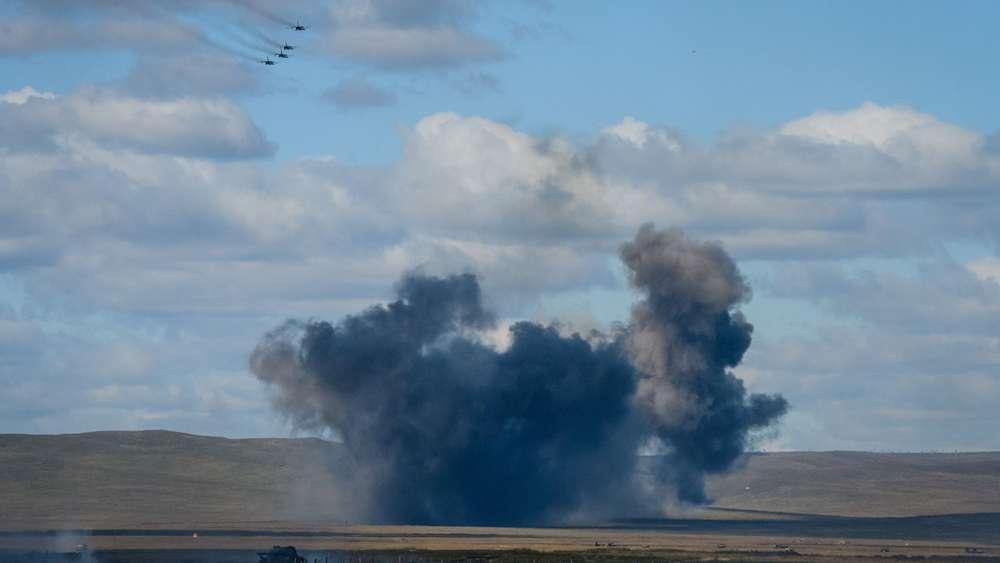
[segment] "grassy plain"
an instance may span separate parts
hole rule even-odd
[[[926,454],[881,454],[846,452],[753,454],[736,471],[711,481],[710,490],[717,502],[707,509],[683,511],[664,519],[625,519],[581,527],[551,528],[505,528],[360,525],[341,521],[333,511],[338,495],[332,474],[349,469],[349,459],[337,445],[314,439],[234,440],[155,431],[151,432],[109,432],[56,436],[0,435],[0,561],[44,560],[44,551],[67,553],[83,542],[93,548],[96,561],[257,561],[254,552],[276,544],[292,544],[307,550],[310,561],[497,560],[836,560],[877,557],[909,558],[988,559],[1000,556],[1000,453]]]

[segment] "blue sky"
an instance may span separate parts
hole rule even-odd
[[[287,317],[335,319],[389,297],[397,276],[409,269],[477,271],[504,320],[558,318],[584,328],[626,318],[632,298],[615,258],[616,247],[646,221],[723,243],[755,289],[744,311],[756,327],[754,344],[738,372],[753,391],[783,392],[794,406],[777,433],[761,438],[767,448],[902,450],[998,449],[996,400],[1000,399],[1000,230],[1000,118],[995,101],[1000,79],[992,69],[1000,44],[993,28],[1000,9],[996,2],[630,2],[471,2],[295,1],[280,14],[261,1],[107,3],[45,1],[3,3],[0,50],[0,380],[13,398],[0,407],[0,432],[64,432],[118,428],[163,428],[222,435],[285,435],[293,430],[270,410],[267,391],[246,372],[246,359],[260,335]],[[290,59],[268,68],[253,61],[267,53],[263,37],[297,45]],[[308,21],[306,33],[286,29],[280,19]],[[552,188],[565,197],[562,207],[544,204]],[[503,346],[503,331],[486,336]]]

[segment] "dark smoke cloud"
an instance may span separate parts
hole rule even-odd
[[[643,225],[633,241],[623,245],[619,254],[629,273],[631,284],[647,296],[634,306],[626,343],[639,376],[635,401],[652,431],[670,451],[656,471],[679,481],[678,497],[689,502],[706,502],[703,474],[726,470],[744,451],[749,430],[765,427],[787,411],[787,401],[779,395],[747,395],[742,381],[726,369],[738,365],[750,344],[753,327],[735,307],[750,298],[750,290],[731,258],[718,245],[690,241],[680,230],[655,231],[651,225]]]
[[[717,246],[690,241],[677,231],[658,232],[648,225],[620,251],[635,287],[647,296],[633,308],[631,324],[612,334],[563,335],[558,327],[522,322],[511,327],[512,345],[501,353],[479,341],[478,332],[494,325],[493,315],[484,307],[477,278],[469,273],[441,278],[414,274],[404,276],[398,287],[398,300],[348,317],[338,323],[290,321],[266,336],[249,361],[255,376],[274,386],[276,406],[300,428],[332,430],[340,436],[356,462],[351,486],[365,490],[364,518],[385,522],[516,524],[560,521],[569,518],[645,513],[659,508],[670,493],[685,501],[704,502],[704,473],[724,471],[743,453],[749,431],[770,424],[788,408],[781,396],[747,395],[741,381],[726,370],[738,363],[750,342],[751,326],[735,309],[750,293],[731,259]],[[668,453],[655,459],[652,472],[640,471],[638,451],[651,440],[658,440]]]

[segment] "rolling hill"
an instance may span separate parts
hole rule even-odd
[[[331,476],[350,469],[350,458],[340,445],[316,439],[232,439],[199,436],[164,431],[102,432],[66,435],[0,435],[0,528],[147,527],[244,522],[299,522],[337,518],[333,509],[341,494]],[[1000,512],[1000,452],[948,454],[894,454],[847,452],[752,453],[734,472],[709,481],[716,508],[726,509],[726,518],[745,510],[849,516],[899,516],[960,513]]]

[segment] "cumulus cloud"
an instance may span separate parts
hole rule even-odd
[[[966,155],[975,150],[979,136],[953,125],[943,123],[933,117],[904,106],[884,107],[867,101],[858,108],[842,112],[821,111],[786,124],[779,130],[782,134],[809,139],[828,144],[849,144],[872,147],[901,156],[909,156],[908,149],[926,155],[935,152],[947,157]]]
[[[51,92],[39,92],[30,86],[26,86],[18,90],[13,90],[0,94],[0,102],[17,105],[21,105],[34,98],[38,98],[51,100],[55,98],[55,94]]]
[[[7,126],[0,130],[0,142],[7,151],[30,150],[34,148],[87,144],[106,149],[204,158],[227,159],[257,158],[272,155],[276,147],[269,142],[245,112],[233,103],[220,99],[203,99],[191,98],[158,100],[136,98],[98,90],[85,90],[69,96],[39,94],[23,89],[4,94],[5,103],[0,104],[0,112]]]
[[[982,136],[904,106],[884,107],[869,102],[856,109],[837,113],[824,111],[792,122],[781,128],[780,134],[826,147],[831,153],[849,151],[845,155],[864,153],[865,160],[873,169],[864,171],[868,181],[855,181],[844,186],[858,190],[877,191],[953,190],[959,188],[984,188],[975,181],[984,177],[996,179],[1000,163],[986,157],[981,151],[985,141]],[[892,172],[896,175],[896,181],[886,181]]]
[[[781,262],[781,282],[756,284],[765,297],[814,302],[837,323],[867,322],[857,342],[844,330],[780,342],[760,333],[761,348],[746,358],[753,385],[792,390],[789,399],[802,406],[831,386],[875,399],[891,387],[868,388],[884,368],[913,390],[904,407],[914,410],[941,385],[963,389],[950,412],[960,422],[962,408],[982,414],[972,390],[994,393],[989,367],[996,364],[996,264],[988,257],[967,264],[929,263],[912,275],[890,269],[848,274],[829,266],[843,259],[866,257],[910,260],[934,255],[951,242],[987,245],[1000,241],[997,155],[986,138],[911,109],[868,104],[843,112],[820,112],[771,130],[730,133],[709,144],[695,142],[676,130],[628,117],[585,141],[541,136],[484,118],[446,113],[429,115],[402,131],[402,156],[383,166],[357,167],[325,155],[264,166],[253,159],[269,155],[274,149],[237,104],[214,97],[231,87],[225,80],[181,98],[154,95],[156,89],[84,90],[59,96],[26,86],[0,96],[0,269],[40,303],[67,303],[94,311],[177,319],[178,330],[195,334],[169,344],[191,356],[206,348],[205,317],[231,319],[211,330],[242,330],[243,340],[228,342],[230,365],[208,354],[203,364],[228,374],[239,370],[241,356],[278,315],[338,317],[385,297],[386,281],[416,267],[433,275],[464,270],[479,273],[503,317],[522,317],[535,309],[540,295],[621,285],[621,277],[607,257],[618,242],[645,221],[681,227],[699,237],[721,241],[738,260],[774,264],[773,260],[808,259],[813,269],[797,270]],[[104,401],[140,391],[117,379],[92,385]],[[936,346],[938,357],[960,358],[951,366],[905,362],[888,351],[917,357]],[[41,403],[37,428],[55,428],[60,404]],[[58,382],[55,375],[19,390],[39,397]],[[215,388],[202,393],[223,405],[241,402]],[[148,412],[170,417],[184,407],[162,405]],[[850,358],[830,342],[856,343]],[[837,432],[832,418],[808,422]],[[81,420],[111,420],[101,413],[79,414]],[[142,365],[119,353],[116,366]],[[870,414],[890,406],[868,402]]]
[[[858,108],[841,112],[822,111],[789,123],[771,132],[736,131],[728,133],[714,146],[705,151],[668,128],[657,128],[630,118],[605,131],[608,135],[602,153],[608,157],[601,162],[614,172],[627,173],[629,167],[652,180],[673,178],[693,181],[715,178],[737,182],[760,191],[794,194],[841,195],[851,193],[868,196],[912,195],[922,193],[952,193],[973,190],[988,190],[1000,175],[1000,161],[983,150],[986,140],[983,136],[902,106],[881,106],[867,102]]]
[[[142,152],[173,154],[184,156],[216,158],[250,158],[271,155],[275,148],[244,112],[229,102],[218,100],[196,100],[140,101],[132,99],[84,95],[71,100],[70,107],[82,132],[98,143],[117,148],[136,149]]]
[[[985,257],[972,261],[967,265],[968,269],[976,275],[981,281],[992,281],[1000,284],[1000,258],[992,257]]]
[[[973,221],[956,222],[943,196],[928,200],[849,196],[801,187],[798,191],[773,191],[725,166],[729,145],[699,147],[672,130],[626,118],[583,146],[562,139],[539,137],[487,119],[447,113],[428,116],[403,133],[403,156],[387,167],[355,168],[325,157],[290,162],[268,172],[238,158],[267,152],[269,145],[235,104],[212,99],[140,99],[107,92],[82,92],[52,99],[22,90],[8,96],[25,102],[0,104],[0,110],[24,123],[5,143],[3,184],[5,225],[2,255],[9,267],[58,263],[43,286],[65,287],[83,280],[85,294],[97,302],[166,311],[186,299],[186,308],[234,309],[249,302],[274,304],[297,294],[300,301],[372,297],[379,278],[417,265],[436,273],[468,269],[482,273],[491,294],[507,296],[615,284],[614,270],[602,257],[637,224],[655,219],[721,241],[741,259],[828,258],[913,255],[944,237],[969,238]],[[780,177],[785,159],[759,160],[758,168]],[[966,211],[985,224],[992,216],[988,205]],[[137,136],[136,132],[159,131],[158,136]],[[223,287],[230,288],[224,297],[212,293]],[[757,143],[781,133],[764,133]]]
[[[443,113],[423,118],[405,137],[404,156],[398,170],[399,197],[408,201],[406,212],[426,230],[451,233],[462,232],[474,238],[554,240],[606,235],[612,232],[600,199],[604,189],[597,177],[578,161],[574,148],[565,141],[540,139],[486,119]]]
[[[968,207],[970,198],[987,202],[996,197],[990,189],[998,179],[995,159],[978,150],[982,138],[947,124],[931,125],[924,115],[921,128],[941,132],[943,144],[957,145],[947,139],[962,138],[949,157],[938,153],[934,170],[922,153],[885,153],[867,141],[816,142],[779,131],[725,136],[715,145],[699,146],[669,128],[657,127],[629,118],[608,128],[590,145],[578,146],[561,139],[539,138],[487,120],[440,113],[420,121],[407,136],[400,183],[404,195],[416,203],[411,212],[435,220],[433,226],[477,232],[477,237],[511,235],[592,240],[627,231],[629,226],[652,220],[666,221],[724,241],[738,256],[764,258],[846,257],[864,255],[894,255],[926,251],[942,229],[952,229],[954,236],[973,236],[975,229],[989,230],[987,206]],[[861,109],[887,116],[914,114],[909,110],[868,105]],[[420,205],[430,197],[433,189],[436,210],[425,216]],[[912,129],[899,125],[894,143],[901,144]],[[851,111],[842,116],[847,124],[857,122]],[[795,122],[800,134],[808,118]],[[903,200],[892,196],[910,194]]]

